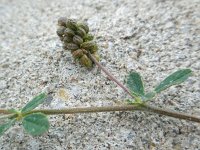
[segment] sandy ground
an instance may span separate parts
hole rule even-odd
[[[52,96],[40,107],[45,108],[55,108],[89,106],[98,106],[115,105],[129,98],[123,91],[107,78],[104,74],[99,72],[97,68],[90,70],[85,69],[74,62],[69,52],[64,52],[61,43],[56,34],[56,28],[57,19],[61,16],[83,20],[87,20],[92,32],[95,36],[100,48],[101,63],[116,76],[122,83],[130,71],[135,70],[142,74],[147,90],[151,89],[170,73],[182,68],[191,68],[194,73],[185,83],[167,90],[156,98],[151,104],[192,114],[200,115],[200,26],[200,0],[182,0],[178,1],[168,0],[121,0],[109,1],[87,0],[83,1],[75,0],[40,1],[22,0],[0,0],[0,108],[20,108],[33,97],[41,92],[45,92]],[[188,149],[195,150],[200,149],[200,128],[199,124],[143,112],[108,113],[64,115],[50,117],[51,126],[49,132],[39,137],[32,137],[24,131],[19,123],[0,138],[0,150],[22,150],[79,149],[113,149],[118,150],[125,149]]]

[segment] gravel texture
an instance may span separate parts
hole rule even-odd
[[[194,73],[186,82],[178,86],[172,87],[159,95],[151,104],[162,107],[197,115],[200,115],[200,13],[200,0],[182,0],[178,1],[170,0],[120,0],[110,1],[86,0],[82,1],[76,0],[48,0],[44,1],[18,0],[0,0],[0,96],[0,108],[20,108],[33,97],[41,92],[47,92],[50,96],[41,108],[52,108],[96,106],[116,105],[129,97],[118,87],[96,68],[88,70],[75,63],[69,52],[63,51],[61,42],[56,34],[57,18],[64,16],[87,21],[100,47],[101,63],[116,76],[122,83],[130,71],[137,70],[143,77],[147,90],[151,89],[169,74],[181,68],[191,68]],[[0,149],[5,150],[22,150],[79,149],[111,149],[116,150],[127,149],[188,149],[195,150],[200,149],[200,128],[199,124],[143,112],[114,112],[107,113],[64,115],[50,117],[51,126],[49,132],[39,137],[32,137],[25,132],[18,123],[0,138]]]

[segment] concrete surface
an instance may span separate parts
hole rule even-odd
[[[53,96],[40,108],[55,108],[89,106],[98,106],[115,105],[124,100],[130,98],[118,87],[96,68],[88,70],[74,63],[70,53],[62,50],[61,43],[56,34],[56,21],[61,16],[88,21],[92,33],[96,35],[96,39],[100,47],[101,63],[116,76],[122,83],[130,71],[136,70],[143,75],[147,91],[151,89],[170,73],[182,68],[191,68],[195,74],[179,86],[173,87],[158,96],[151,104],[157,106],[200,115],[200,10],[200,0],[182,0],[178,1],[170,0],[121,0],[109,1],[87,0],[83,1],[75,0],[48,0],[44,1],[18,0],[0,0],[0,108],[20,108],[29,100],[40,92],[46,92]],[[143,112],[108,113],[50,116],[51,126],[49,132],[39,137],[33,137],[24,132],[19,122],[0,139],[0,150],[20,150],[81,149],[113,149],[117,150],[142,149],[188,149],[195,150],[200,149],[200,128],[199,124]]]

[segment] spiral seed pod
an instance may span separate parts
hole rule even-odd
[[[71,50],[75,50],[79,49],[79,46],[73,43],[65,43],[65,44],[67,48],[67,49]]]
[[[76,21],[72,19],[68,19],[66,23],[66,27],[72,29],[70,30],[76,31],[77,29],[77,25]]]
[[[80,63],[84,66],[88,68],[92,67],[92,61],[84,54],[80,59]]]
[[[82,49],[82,50],[84,54],[89,54],[87,53],[89,52],[84,49]]]
[[[76,35],[73,37],[73,41],[74,43],[79,45],[83,43],[83,40],[80,36]]]
[[[88,50],[92,53],[94,53],[98,50],[98,46],[96,44],[90,49]]]
[[[88,50],[91,50],[95,48],[96,47],[96,43],[92,41],[87,41],[89,42],[85,42],[81,44],[81,48]]]
[[[63,42],[68,43],[72,43],[73,42],[73,38],[69,36],[65,36],[63,39]]]
[[[97,54],[96,52],[91,55],[98,61],[100,61],[100,56],[99,58],[98,52]]]
[[[57,30],[57,35],[59,36],[63,36],[64,34],[64,32],[66,28],[64,26],[60,26]]]
[[[86,34],[85,30],[84,29],[79,27],[77,31],[76,30],[76,34],[82,37],[83,38]]]
[[[66,17],[60,17],[58,20],[58,24],[59,26],[63,26],[66,27],[66,23],[67,19]]]
[[[81,44],[81,48],[88,49],[94,46],[96,44],[92,41],[88,41],[90,42],[85,42]]]
[[[64,39],[64,37],[63,36],[59,36],[59,38],[62,42]]]
[[[90,34],[88,34],[84,36],[83,40],[86,42],[88,41],[92,41],[94,38],[94,36]]]
[[[66,28],[64,32],[65,37],[66,36],[73,37],[75,35],[74,31],[68,28]]]
[[[68,50],[66,43],[65,45],[64,43],[62,47],[64,50]]]
[[[78,27],[79,27],[85,30],[86,34],[87,33],[89,32],[89,28],[87,24],[83,22],[79,22],[81,23],[78,23]]]
[[[73,52],[72,53],[73,57],[76,59],[77,59],[81,58],[84,54],[82,49],[79,49]]]

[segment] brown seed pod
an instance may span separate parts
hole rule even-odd
[[[82,50],[84,54],[88,54],[88,51],[84,49],[82,49]]]
[[[90,41],[92,41],[94,38],[94,36],[90,34],[86,34],[83,39],[85,42]]]
[[[64,32],[66,28],[64,26],[60,26],[57,30],[57,35],[59,36],[63,36],[64,34]]]
[[[59,38],[62,42],[64,39],[64,37],[63,36],[59,36]]]
[[[81,23],[78,23],[78,27],[80,27],[84,29],[87,34],[89,32],[89,28],[87,24],[88,23],[83,22],[79,22]]]
[[[84,54],[82,49],[80,49],[73,51],[72,54],[75,59],[77,59],[81,58]]]
[[[77,25],[76,21],[72,19],[68,19],[66,22],[66,27],[72,29],[70,30],[76,31],[77,29]]]
[[[91,54],[97,61],[100,61],[100,57],[96,51],[95,53]]]
[[[60,17],[58,20],[58,25],[61,26],[65,26],[66,28],[66,24],[67,18],[65,17]]]
[[[69,36],[65,36],[63,39],[63,42],[68,43],[69,43],[73,42],[73,38]]]
[[[95,53],[98,49],[98,47],[96,43],[91,49],[88,50],[92,53]]]
[[[94,49],[95,50],[97,46],[96,47],[96,43],[92,41],[87,41],[89,42],[85,42],[81,44],[81,48],[88,50],[93,50]]]
[[[83,40],[80,36],[76,35],[73,37],[73,41],[74,43],[79,45],[83,43]]]
[[[71,50],[75,50],[79,49],[79,46],[73,43],[65,43],[65,44],[67,48],[67,49]]]
[[[73,37],[75,35],[74,31],[68,28],[66,28],[64,32],[65,37],[66,36]]]
[[[82,28],[80,26],[76,32],[76,34],[82,37],[83,38],[86,34],[85,30]]]
[[[68,50],[67,45],[65,44],[63,44],[62,47],[64,50]]]
[[[84,66],[88,68],[92,67],[92,61],[87,57],[88,56],[84,54],[80,59],[80,63]]]

